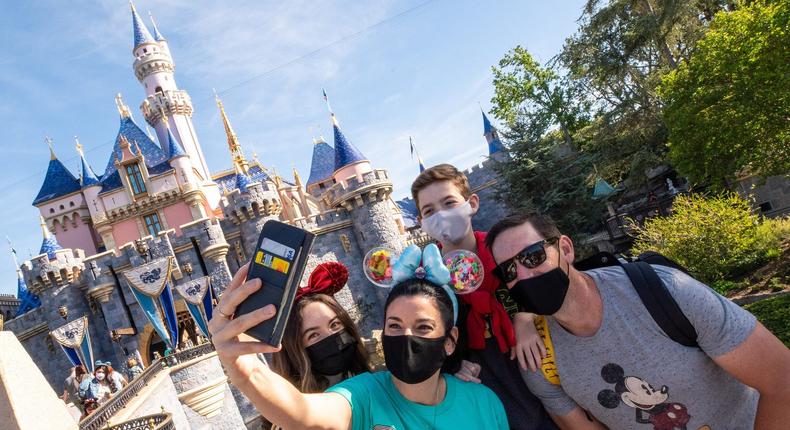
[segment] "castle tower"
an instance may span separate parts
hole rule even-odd
[[[373,169],[370,162],[345,136],[340,128],[339,123],[329,104],[325,91],[324,97],[330,112],[334,133],[334,170],[332,177],[335,183],[323,196],[329,207],[336,208],[341,207],[346,209],[351,216],[357,242],[364,253],[376,246],[386,246],[399,251],[402,247],[403,221],[391,198],[393,186],[386,171],[382,169]]]
[[[9,245],[11,249],[12,256],[17,274],[17,298],[19,301],[19,305],[14,314],[16,318],[32,310],[41,306],[41,302],[39,297],[29,291],[25,283],[21,269],[17,259],[16,251],[9,240]]]
[[[178,140],[186,153],[191,159],[210,205],[213,209],[218,207],[220,196],[219,189],[211,180],[211,175],[191,120],[193,109],[191,99],[187,92],[178,88],[175,80],[174,71],[175,66],[166,41],[157,28],[155,28],[156,39],[150,32],[138,14],[133,4],[131,4],[134,36],[133,54],[135,59],[133,66],[137,79],[143,86],[147,96],[140,108],[147,122],[155,129],[159,142],[168,142],[168,127]],[[163,148],[169,158],[172,154],[167,153],[167,148]],[[162,120],[167,120],[167,126]]]
[[[488,144],[489,152],[489,157],[494,158],[504,155],[506,151],[504,146],[500,139],[497,129],[490,122],[484,111],[481,111],[483,117],[484,135]]]
[[[50,148],[50,159],[45,178],[33,205],[39,209],[40,215],[44,217],[51,230],[61,243],[68,247],[82,249],[91,254],[96,252],[96,242],[91,231],[90,214],[81,190],[81,181],[74,176],[58,159],[53,149],[51,139],[45,139]]]

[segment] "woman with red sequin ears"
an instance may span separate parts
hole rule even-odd
[[[370,371],[368,356],[356,327],[348,314],[333,297],[348,281],[348,270],[343,264],[336,262],[327,262],[317,266],[309,277],[308,284],[297,292],[296,302],[288,320],[282,342],[282,351],[273,354],[271,364],[272,370],[284,377],[305,393],[321,393],[329,387],[351,376]]]

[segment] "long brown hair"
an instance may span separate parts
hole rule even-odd
[[[282,342],[282,350],[272,355],[271,367],[276,372],[290,381],[304,393],[315,393],[322,392],[329,387],[329,382],[325,376],[312,371],[312,366],[302,339],[303,320],[301,311],[308,305],[315,302],[323,303],[333,311],[346,330],[357,342],[357,350],[350,368],[345,376],[351,376],[370,371],[368,355],[356,326],[349,315],[337,302],[333,297],[323,294],[314,294],[302,297],[293,308],[286,326]]]

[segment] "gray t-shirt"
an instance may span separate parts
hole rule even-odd
[[[711,359],[731,351],[747,339],[756,326],[756,319],[749,313],[683,272],[662,266],[653,267],[697,332],[699,348],[686,347],[671,340],[653,320],[621,267],[608,267],[585,272],[593,278],[602,297],[603,319],[600,329],[592,337],[578,337],[571,334],[550,317],[546,318],[558,379],[549,377],[540,372],[522,371],[522,376],[532,392],[539,397],[548,411],[557,415],[565,415],[577,405],[588,411],[611,429],[657,430],[688,429],[748,429],[753,427],[759,394],[753,389],[739,382],[722,369]],[[551,377],[555,368],[544,365],[543,371]]]

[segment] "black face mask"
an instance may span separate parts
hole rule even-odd
[[[351,367],[357,348],[357,342],[355,338],[349,334],[345,329],[329,336],[306,348],[307,353],[311,363],[312,369],[316,372],[323,375],[336,375],[348,371]]]
[[[399,380],[409,384],[416,384],[426,380],[442,367],[447,355],[445,348],[445,337],[435,338],[427,338],[410,335],[400,335],[396,336],[382,335],[383,352],[387,369]]]
[[[531,278],[519,280],[510,290],[510,295],[512,299],[527,311],[539,315],[553,315],[561,308],[567,293],[570,281],[566,273],[558,267],[555,269]]]

